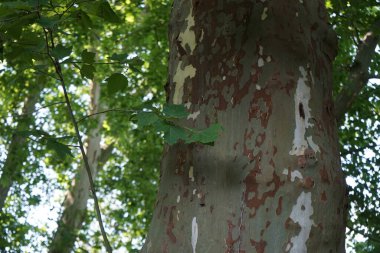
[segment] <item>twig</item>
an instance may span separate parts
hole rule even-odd
[[[47,53],[50,59],[54,66],[57,75],[61,84],[64,94],[65,100],[69,114],[75,130],[76,136],[78,140],[79,146],[82,156],[88,177],[90,185],[91,192],[94,200],[95,209],[100,229],[104,242],[104,244],[108,253],[112,253],[112,248],[108,240],[104,227],[102,220],[101,214],[95,189],[95,185],[93,179],[88,159],[85,152],[84,147],[79,130],[77,122],[75,118],[64,80],[62,73],[61,67],[59,61],[52,56],[50,52],[49,48],[54,48],[54,42],[52,34],[52,31],[45,28],[43,29],[45,36],[45,41],[46,45]],[[50,38],[51,46],[49,46],[49,34]]]
[[[132,110],[118,109],[117,109],[110,109],[102,111],[87,115],[83,117],[78,120],[77,119],[77,123],[78,123],[90,117],[105,113],[110,112],[114,112],[112,111],[119,112],[125,112],[132,113],[136,111]]]

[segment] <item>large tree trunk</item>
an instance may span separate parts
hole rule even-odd
[[[336,122],[332,102],[332,73],[331,64],[336,52],[336,40],[334,32],[327,26],[327,17],[323,1],[290,1],[274,0],[270,1],[176,0],[173,6],[170,27],[170,102],[187,105],[192,114],[184,124],[201,129],[216,121],[225,128],[213,146],[177,144],[166,148],[162,163],[160,188],[152,222],[148,236],[142,252],[156,253],[163,252],[216,252],[271,252],[344,252],[346,186],[339,159]]]
[[[27,138],[23,135],[16,132],[12,136],[8,150],[7,157],[1,171],[2,172],[0,180],[0,212],[3,210],[5,203],[7,197],[10,189],[14,182],[22,178],[22,167],[28,156],[27,144]],[[28,130],[33,122],[33,117],[32,113],[34,112],[36,104],[40,96],[40,93],[42,89],[42,85],[37,85],[30,88],[30,92],[25,99],[23,107],[22,112],[17,121],[17,131],[23,131]]]
[[[58,227],[49,248],[49,252],[58,252],[60,253],[71,252],[76,239],[78,230],[81,228],[87,211],[87,202],[90,196],[90,186],[87,172],[83,163],[72,184],[72,188],[66,193],[63,212],[58,223]],[[105,116],[103,113],[92,117],[95,121],[95,126],[90,129],[87,139],[86,152],[94,181],[96,176],[101,152],[101,144],[100,146],[101,137],[100,132]],[[91,104],[90,115],[99,112],[100,102],[100,86],[97,82],[91,81]]]

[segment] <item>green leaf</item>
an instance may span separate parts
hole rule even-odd
[[[128,80],[123,74],[119,73],[113,73],[107,80],[107,89],[109,94],[114,94],[119,91],[123,90],[124,88],[128,86]]]
[[[53,57],[58,58],[56,59],[61,59],[70,55],[72,51],[72,47],[64,47],[63,45],[59,44],[53,49],[51,53]]]
[[[111,23],[120,23],[121,21],[120,19],[113,10],[108,2],[109,1],[103,1],[103,2],[99,4],[96,13],[96,15]]]
[[[163,113],[165,116],[165,117],[181,119],[182,118],[186,118],[189,114],[189,113],[184,105],[170,104],[166,104],[163,109]]]
[[[52,29],[56,27],[59,22],[61,22],[61,20],[58,16],[54,16],[52,17],[41,17],[41,18],[37,20],[37,23],[41,25],[43,27]]]
[[[47,139],[46,147],[51,150],[55,151],[55,152],[61,159],[65,159],[67,155],[68,156],[73,156],[69,147],[66,145],[56,141],[57,140],[51,139]]]
[[[159,118],[155,113],[151,112],[141,112],[136,115],[137,120],[137,123],[139,127],[143,127],[146,126],[151,125],[157,121],[159,120]]]
[[[95,57],[96,53],[92,52],[88,52],[86,48],[85,50],[83,50],[81,55],[82,57],[82,61],[85,63],[89,64],[93,64],[95,61]]]
[[[165,133],[164,138],[166,142],[170,145],[174,144],[179,140],[184,140],[186,143],[188,140],[188,134],[185,129],[182,128],[177,126],[170,126],[168,131]]]
[[[84,78],[93,79],[94,77],[94,72],[96,72],[96,70],[94,66],[92,65],[87,64],[83,64],[80,70],[80,71],[82,78]]]
[[[189,140],[192,142],[199,142],[205,144],[212,144],[218,137],[219,133],[222,129],[222,127],[220,124],[216,123],[217,124],[213,124],[209,127],[205,129],[198,132],[194,132],[191,136]]]
[[[127,57],[130,55],[126,53],[124,54],[115,54],[114,52],[110,58],[111,60],[118,61],[121,63],[125,63],[129,60],[128,59]]]
[[[169,123],[162,120],[159,120],[155,122],[154,121],[153,125],[156,131],[161,132],[168,132],[171,126],[171,124],[167,124]]]

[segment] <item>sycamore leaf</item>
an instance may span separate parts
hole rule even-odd
[[[93,64],[95,61],[95,57],[96,53],[92,52],[88,52],[86,48],[85,50],[83,50],[81,55],[82,57],[82,61],[85,63],[89,64]]]
[[[47,139],[46,146],[49,149],[54,151],[61,159],[65,159],[67,155],[68,156],[73,156],[69,147],[66,145],[56,141],[57,140],[51,139]]]
[[[141,112],[136,115],[137,121],[138,126],[141,127],[152,125],[154,123],[159,120],[159,118],[156,113],[150,112]]]
[[[182,128],[177,126],[170,126],[168,131],[165,132],[164,137],[166,142],[170,145],[174,144],[179,140],[184,140],[186,143],[188,140],[188,134],[185,129]]]
[[[72,51],[72,47],[64,47],[63,45],[59,44],[53,49],[51,53],[53,57],[58,58],[56,59],[61,59],[66,57],[70,55]]]
[[[121,63],[124,63],[128,61],[128,56],[130,55],[126,53],[124,54],[115,54],[114,52],[110,58],[111,60],[118,61]]]
[[[113,10],[108,2],[109,1],[104,1],[100,3],[97,8],[96,15],[111,23],[120,23],[121,21],[119,17],[117,15]]]
[[[94,72],[96,72],[96,70],[94,66],[92,65],[87,64],[83,64],[80,70],[80,71],[82,78],[84,78],[93,79],[94,77]]]
[[[119,91],[123,90],[127,85],[128,87],[128,79],[123,74],[119,73],[113,73],[107,80],[107,89],[109,94],[114,94]]]
[[[164,117],[180,119],[182,118],[186,118],[189,114],[184,105],[170,104],[165,104],[163,110],[163,114],[166,116]]]
[[[189,140],[192,142],[199,142],[205,144],[212,144],[218,137],[219,133],[222,129],[222,127],[220,124],[216,123],[217,124],[213,124],[209,127],[203,130],[195,132],[192,134]]]
[[[59,16],[55,16],[51,17],[41,17],[41,18],[37,20],[37,23],[41,25],[43,27],[52,29],[56,27],[59,22],[61,22],[61,18],[60,20]]]

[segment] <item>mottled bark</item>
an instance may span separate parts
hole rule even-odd
[[[350,69],[349,72],[348,82],[344,84],[343,88],[336,98],[335,103],[335,110],[337,121],[340,122],[344,119],[345,114],[349,109],[355,99],[363,88],[368,82],[369,77],[369,67],[372,59],[374,58],[376,46],[378,45],[380,37],[379,33],[380,29],[380,19],[373,24],[371,29],[367,33],[358,48],[353,64]]]
[[[197,252],[233,253],[271,252],[344,252],[346,184],[340,166],[337,133],[332,98],[332,62],[336,53],[336,36],[327,24],[327,15],[323,1],[289,1],[275,0],[269,1],[175,0],[170,23],[169,103],[185,104],[192,114],[184,125],[201,129],[217,122],[222,125],[224,130],[213,146],[196,144],[188,145],[181,143],[166,147],[162,162],[160,186],[154,213],[147,239],[142,251],[146,253]]]
[[[13,135],[10,142],[8,149],[7,157],[3,167],[1,168],[0,189],[0,212],[3,210],[5,203],[7,197],[10,189],[15,181],[22,178],[22,170],[23,164],[26,160],[28,155],[27,144],[27,138],[23,135],[18,134],[17,131],[22,131],[29,130],[30,126],[33,122],[33,116],[32,114],[35,109],[35,106],[38,101],[42,87],[38,86],[31,88],[29,93],[25,99],[22,111],[22,114],[18,117],[16,131]]]
[[[54,237],[49,248],[50,253],[56,252],[63,253],[72,251],[77,235],[78,230],[80,230],[86,214],[87,208],[87,202],[90,196],[90,186],[87,172],[83,164],[72,183],[72,187],[67,193],[63,204],[64,206],[63,212],[58,223],[58,227],[54,235]],[[100,144],[101,138],[100,132],[105,116],[104,114],[100,114],[93,117],[95,124],[89,131],[86,143],[86,152],[93,179],[95,179],[97,174],[101,152],[101,148]],[[90,115],[100,111],[100,85],[95,82],[91,82],[91,104]]]

